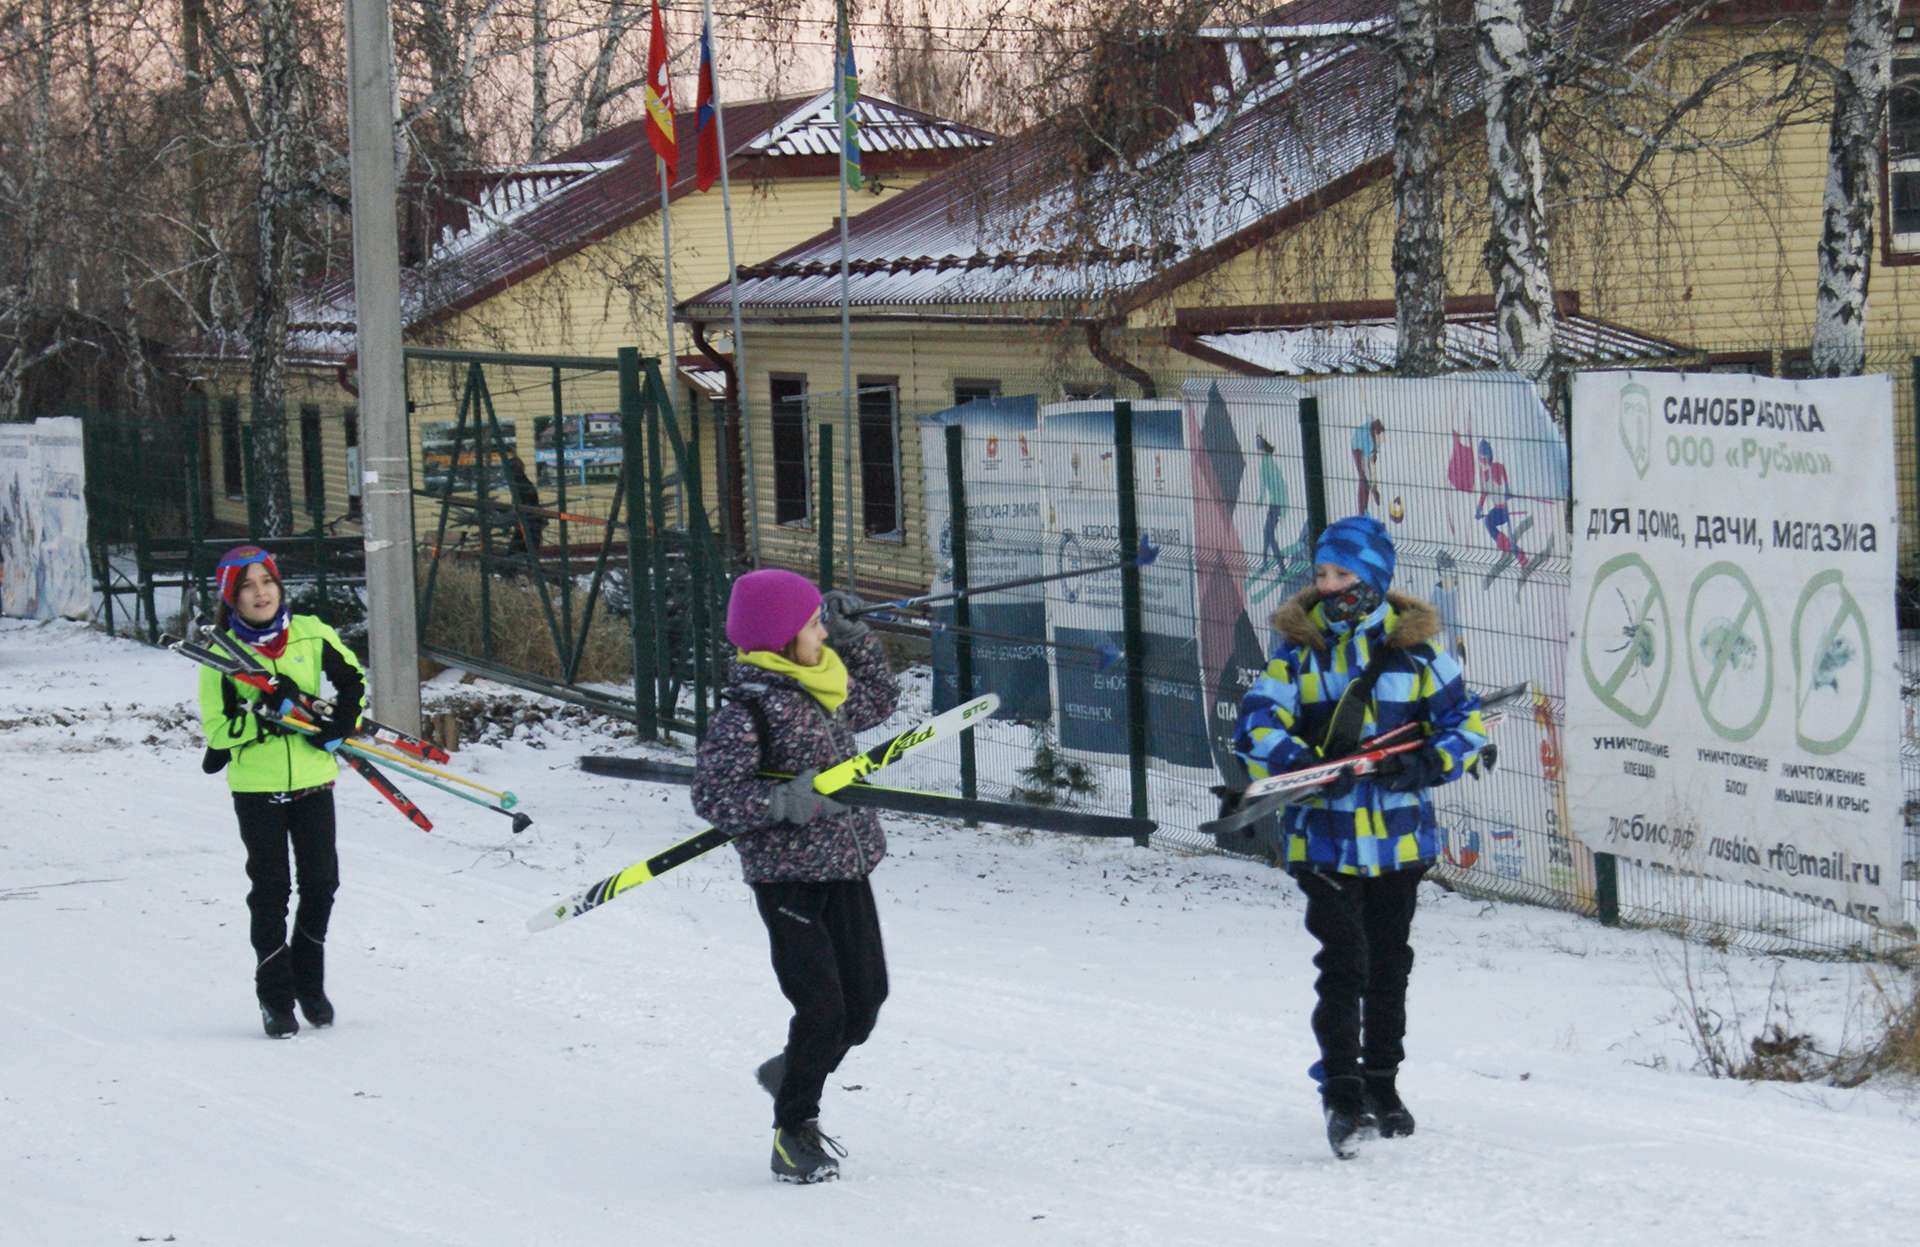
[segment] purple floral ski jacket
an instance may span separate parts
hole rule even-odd
[[[856,753],[855,733],[883,723],[896,709],[900,690],[878,639],[870,633],[840,653],[849,673],[849,697],[833,715],[791,678],[736,661],[729,672],[728,704],[715,715],[700,746],[691,797],[694,811],[719,829],[740,834],[734,842],[746,882],[816,882],[859,879],[869,875],[885,854],[885,834],[872,810],[853,810],[799,826],[766,822],[769,795],[777,782],[756,777],[761,768],[793,775],[810,768],[827,769]],[[763,747],[753,713],[740,700],[757,699],[771,737]]]

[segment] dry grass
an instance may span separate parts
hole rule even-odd
[[[489,586],[493,661],[514,670],[558,680],[563,673],[539,594],[529,579],[494,577]],[[425,641],[430,646],[478,657],[483,654],[480,572],[474,564],[450,558],[440,561]],[[609,611],[603,598],[595,601],[593,624],[576,678],[579,683],[630,681],[633,673],[629,621]],[[578,636],[578,615],[586,594],[576,591],[573,631]],[[556,620],[560,614],[558,592],[548,585]],[[418,584],[424,589],[429,569],[424,564],[417,569]]]

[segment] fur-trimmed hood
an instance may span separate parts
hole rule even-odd
[[[1409,649],[1432,640],[1443,630],[1437,608],[1422,599],[1390,590],[1385,598],[1397,616],[1395,627],[1386,640],[1394,648]],[[1294,644],[1308,646],[1322,653],[1329,651],[1328,635],[1312,620],[1310,612],[1320,599],[1319,591],[1308,586],[1274,611],[1270,622],[1278,634]]]

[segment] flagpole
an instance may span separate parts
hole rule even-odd
[[[761,534],[748,397],[749,381],[743,332],[730,196],[730,149],[727,142],[723,106],[718,85],[719,73],[716,64],[710,78],[717,138],[719,146],[724,228],[727,252],[736,397],[736,414],[745,462],[745,492],[749,511],[751,534],[750,558],[754,566],[759,566],[761,555]],[[703,0],[703,31],[711,32],[711,0]]]
[[[851,56],[851,39],[844,0],[838,0],[839,53],[834,75],[835,114],[838,121],[839,175],[840,306],[843,404],[843,456],[846,503],[846,584],[850,590],[854,587],[855,528],[854,523],[853,444],[856,439],[853,421],[854,401],[851,367],[848,196],[848,125],[852,119],[846,91],[847,64]]]
[[[677,423],[674,411],[677,406],[674,399],[679,379],[679,366],[674,325],[674,313],[675,305],[672,278],[672,239],[669,208],[670,204],[669,181],[665,162],[656,154],[656,162],[661,188],[661,217],[663,237],[663,276],[666,317],[666,335],[668,366],[664,371],[663,384],[668,401],[668,408],[664,415],[667,420]]]

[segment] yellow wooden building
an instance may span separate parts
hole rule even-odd
[[[660,182],[642,121],[621,125],[539,164],[458,174],[403,208],[402,294],[408,347],[611,361],[622,346],[665,359],[667,321]],[[735,252],[742,265],[772,256],[835,224],[839,216],[839,159],[831,93],[740,103],[725,107]],[[298,293],[291,310],[286,410],[292,504],[303,531],[317,509],[330,533],[359,531],[353,290],[349,277]],[[618,412],[616,375],[609,371],[543,367],[501,362],[487,365],[487,386],[509,450],[551,491],[551,455],[535,443],[569,431],[578,440],[568,471],[576,489],[569,505],[604,514],[613,474],[595,469],[593,418]],[[868,95],[860,105],[866,187],[849,193],[849,218],[865,213],[994,141],[983,131]],[[248,524],[243,428],[248,424],[246,359],[210,352],[201,357],[209,412],[202,442],[208,508],[216,523],[233,529]],[[725,280],[728,260],[720,184],[697,190],[693,116],[683,113],[676,122],[682,157],[668,199],[675,288],[691,292]],[[469,370],[453,362],[414,360],[407,369],[416,485],[450,467],[471,491],[472,450],[451,465],[447,448]],[[688,334],[678,334],[677,403],[704,416],[705,463],[713,462],[712,400],[726,387],[731,333]],[[422,497],[415,513],[425,540],[439,508]]]
[[[1358,37],[1393,19],[1391,0],[1297,0],[1268,26],[1206,34],[1185,121],[1138,163],[1167,162],[1180,187],[1176,211],[1153,217],[1119,194],[1102,202],[1097,181],[1069,192],[1062,133],[1044,127],[1012,139],[866,214],[851,226],[852,349],[861,423],[892,419],[897,471],[853,472],[857,576],[870,587],[926,585],[929,575],[915,418],[984,394],[1037,394],[1042,402],[1101,394],[1174,395],[1194,375],[1305,376],[1390,369],[1394,360],[1391,173],[1395,80],[1388,56]],[[1803,367],[1811,332],[1831,101],[1801,98],[1785,123],[1749,143],[1784,77],[1753,74],[1713,97],[1688,125],[1701,150],[1657,156],[1633,190],[1610,198],[1597,165],[1585,185],[1555,186],[1551,196],[1558,356],[1573,367],[1690,366],[1789,374]],[[740,274],[749,348],[748,404],[756,446],[786,450],[780,464],[761,458],[756,476],[765,561],[810,567],[818,484],[794,458],[821,422],[842,422],[838,329],[838,237],[827,233]],[[1907,412],[1920,333],[1920,98],[1896,90],[1871,302],[1869,368],[1894,373]],[[1443,84],[1452,118],[1447,159],[1448,358],[1454,368],[1494,367],[1490,286],[1480,258],[1488,221],[1483,125],[1473,103],[1477,77],[1471,59]],[[1666,70],[1681,96],[1714,66],[1804,32],[1776,22],[1789,5],[1731,4],[1689,34]],[[1588,7],[1588,37],[1629,39],[1671,6],[1651,0],[1604,0]],[[684,300],[682,321],[711,329],[728,314],[725,282]],[[1902,16],[1895,55],[1901,72],[1920,71],[1915,22]],[[1913,488],[1912,421],[1899,419],[1903,491]],[[1626,140],[1588,132],[1581,141],[1613,143],[1616,169]],[[895,493],[868,507],[872,480]],[[902,522],[883,531],[871,519],[897,512]],[[1843,30],[1824,49],[1838,58]]]

